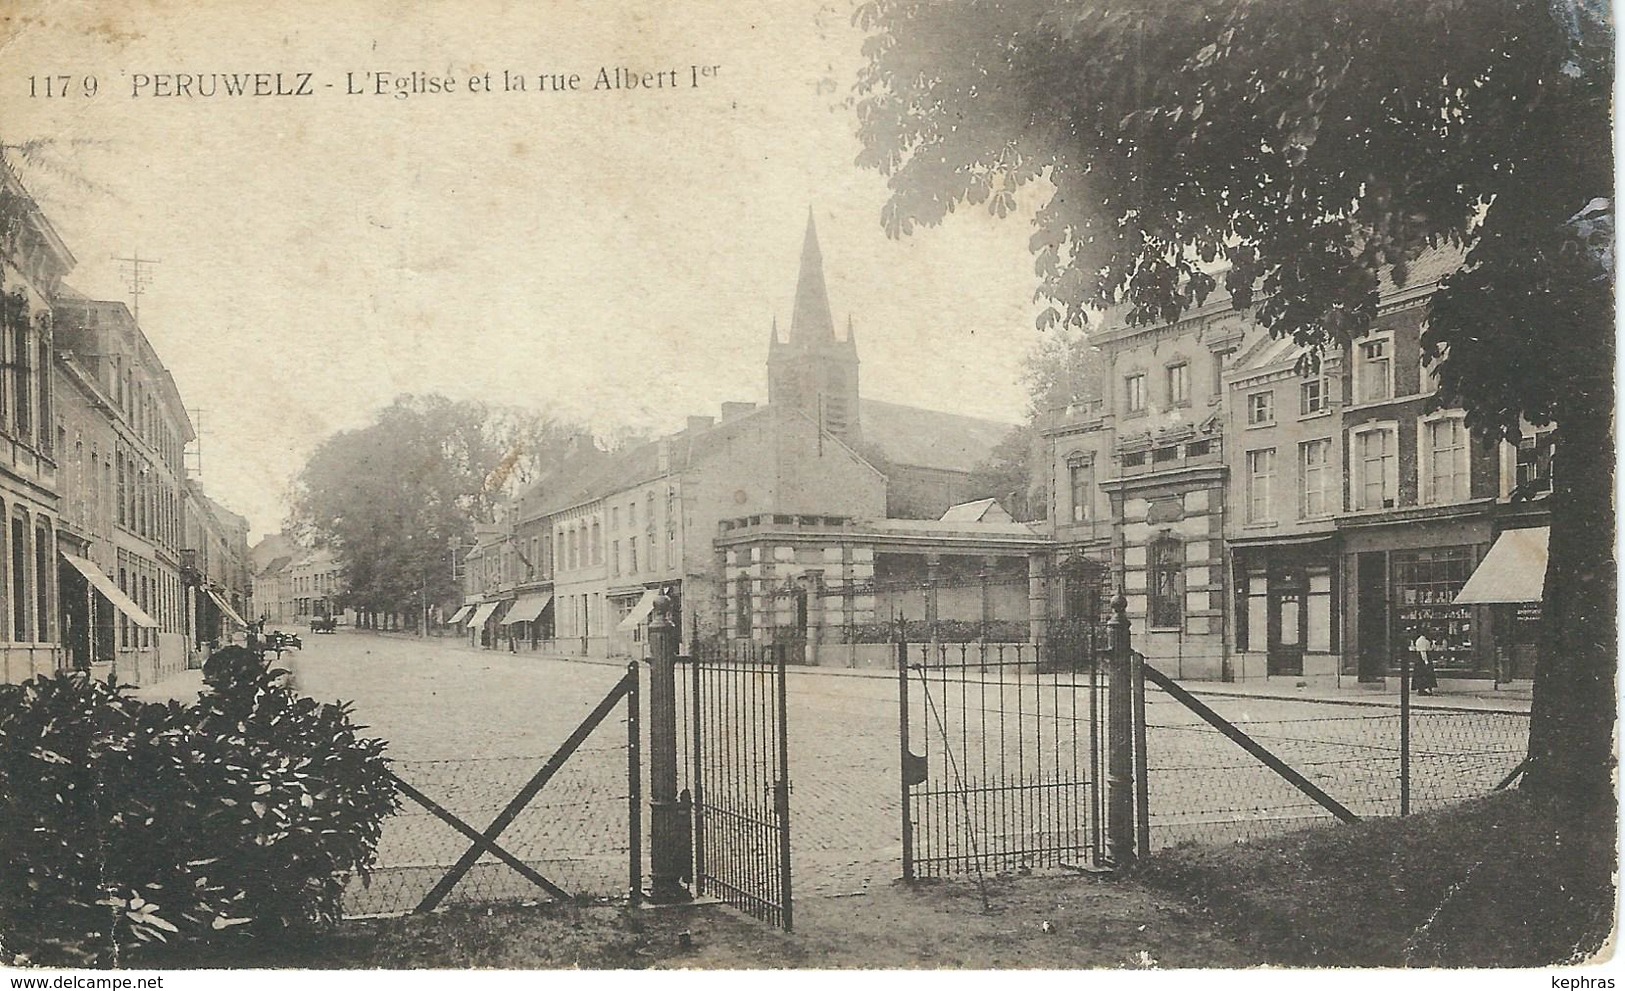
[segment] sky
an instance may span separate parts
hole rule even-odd
[[[140,322],[201,425],[201,478],[212,496],[250,519],[256,537],[281,527],[289,483],[325,436],[363,425],[398,393],[430,393],[540,409],[602,432],[677,430],[688,414],[714,415],[723,400],[765,401],[767,336],[774,317],[787,325],[808,211],[816,220],[836,322],[851,318],[858,338],[864,396],[1016,422],[1024,407],[1018,365],[1036,338],[1030,202],[1011,219],[963,209],[943,225],[894,242],[880,228],[886,178],[856,167],[855,117],[846,103],[863,56],[850,2],[652,3],[279,3],[271,14],[247,3],[146,0],[111,8],[73,0],[12,0],[0,20],[0,142],[49,141],[19,171],[79,262],[67,282],[93,298],[129,299],[120,255],[157,259],[140,302]],[[202,76],[281,72],[281,86],[312,96],[228,96],[218,76],[204,98]],[[600,68],[670,85],[593,91]],[[451,81],[451,91],[395,95],[398,79]],[[580,75],[576,91],[538,91],[542,74]],[[526,78],[526,91],[503,91],[503,72]],[[175,95],[182,73],[195,77],[189,95]]]

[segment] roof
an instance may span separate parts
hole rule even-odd
[[[964,522],[994,522],[998,523],[1013,522],[1013,518],[994,497],[950,506],[940,517],[940,521],[957,523]]]
[[[969,472],[990,458],[994,448],[1018,425],[1002,422],[861,398],[860,409],[862,435],[866,444],[874,448],[889,462],[900,465]]]

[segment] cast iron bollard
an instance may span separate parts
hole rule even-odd
[[[650,658],[649,738],[651,855],[649,901],[660,905],[691,900],[692,894],[681,884],[689,852],[684,848],[690,834],[682,818],[685,813],[678,800],[677,778],[675,670],[679,631],[671,619],[672,599],[662,591],[654,600],[648,631]]]
[[[1108,623],[1108,764],[1107,787],[1107,859],[1114,868],[1124,869],[1134,864],[1135,845],[1133,747],[1133,690],[1126,596],[1120,591],[1112,603],[1112,616]]]

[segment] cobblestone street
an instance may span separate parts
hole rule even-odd
[[[476,650],[459,643],[345,632],[307,637],[305,650],[284,656],[301,690],[323,701],[350,700],[367,731],[387,739],[400,776],[482,829],[625,673],[625,665]],[[799,898],[858,894],[901,877],[896,681],[891,675],[790,669],[788,687],[794,895]],[[1328,814],[1163,694],[1148,692],[1150,792],[1154,848],[1184,839],[1226,842],[1296,825]],[[625,705],[615,711],[503,836],[502,844],[572,892],[617,896],[628,885]],[[1397,719],[1391,707],[1209,693],[1204,699],[1362,815],[1397,814]],[[1413,808],[1484,794],[1516,763],[1528,725],[1522,715],[1434,706],[1413,716]],[[462,836],[410,804],[386,825],[374,887],[354,898],[356,912],[407,909],[467,846]],[[460,889],[470,897],[528,896],[532,889],[506,866],[483,864]],[[647,734],[647,668],[641,665]],[[1061,704],[1030,695],[1026,705]]]

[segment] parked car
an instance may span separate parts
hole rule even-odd
[[[270,631],[264,635],[262,642],[265,649],[275,650],[280,653],[285,650],[296,649],[302,650],[302,642],[299,635],[280,631]]]
[[[330,616],[320,616],[312,619],[311,624],[311,629],[313,633],[334,633],[336,630],[336,620]]]

